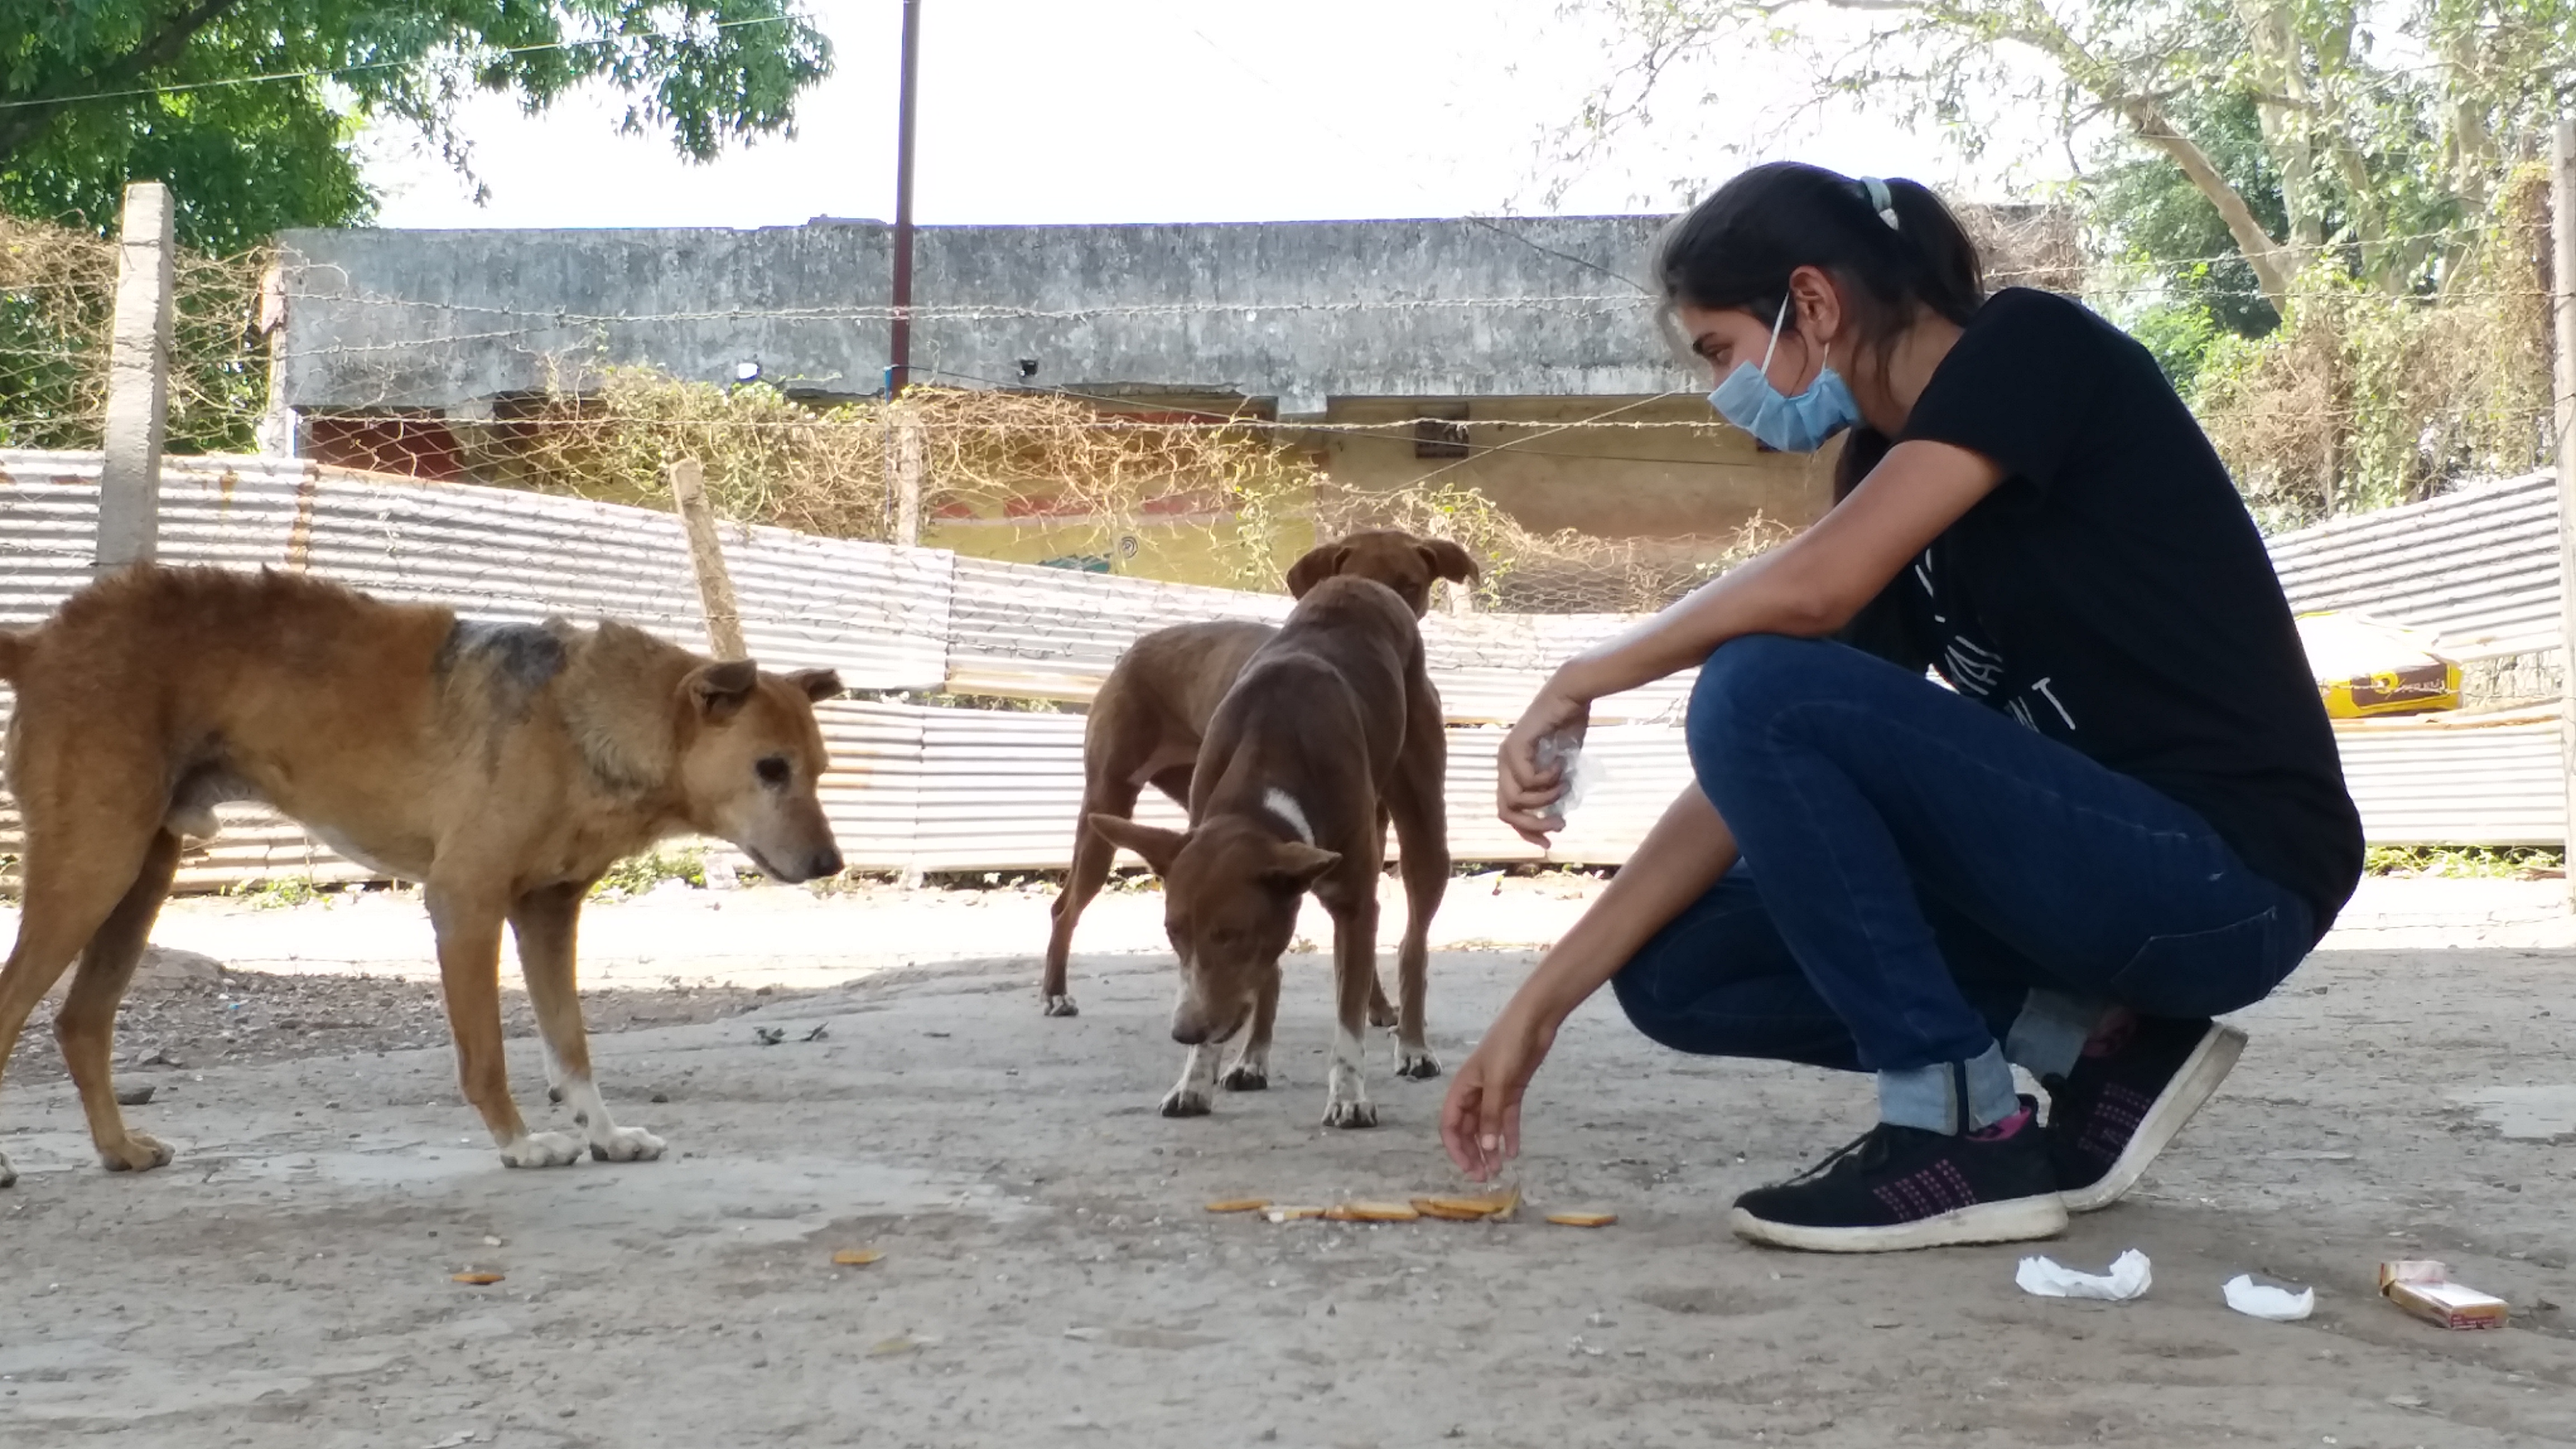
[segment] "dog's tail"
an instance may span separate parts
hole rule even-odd
[[[15,682],[19,677],[28,649],[28,639],[19,631],[0,630],[0,681]]]

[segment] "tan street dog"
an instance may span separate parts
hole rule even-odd
[[[1090,817],[1094,830],[1144,857],[1164,880],[1167,930],[1182,972],[1171,1034],[1191,1049],[1180,1081],[1161,1103],[1167,1117],[1210,1112],[1219,1046],[1241,1033],[1245,1040],[1221,1078],[1235,1090],[1264,1087],[1281,977],[1279,958],[1291,939],[1301,897],[1310,887],[1334,919],[1336,1021],[1325,1124],[1373,1127],[1377,1114],[1363,1087],[1364,1028],[1376,977],[1377,893],[1389,814],[1398,826],[1411,918],[1399,958],[1398,1075],[1426,1079],[1440,1070],[1424,1043],[1427,925],[1449,870],[1441,805],[1442,728],[1415,617],[1393,591],[1367,579],[1332,576],[1313,586],[1274,637],[1256,649],[1211,717],[1192,774],[1188,831],[1175,833],[1106,814]]]
[[[657,1157],[660,1139],[614,1123],[593,1081],[575,986],[574,929],[585,894],[612,863],[672,835],[694,831],[733,841],[769,876],[792,883],[838,872],[842,861],[815,793],[828,759],[811,704],[840,690],[830,671],[768,676],[747,662],[713,663],[625,625],[489,625],[459,621],[447,608],[390,604],[300,576],[139,566],[80,591],[39,629],[0,636],[0,675],[16,687],[6,764],[25,827],[23,920],[0,979],[0,1067],[42,995],[80,957],[56,1030],[98,1153],[110,1171],[164,1166],[171,1149],[126,1127],[110,1084],[111,1026],[188,838],[214,834],[213,805],[264,800],[351,859],[424,885],[464,1090],[513,1167]],[[503,923],[513,930],[554,1085],[587,1134],[530,1133],[511,1098],[502,1049],[498,973]]]
[[[1066,981],[1072,936],[1079,917],[1104,884],[1115,860],[1116,845],[1089,823],[1097,816],[1130,817],[1143,787],[1150,784],[1186,808],[1194,764],[1210,717],[1255,651],[1279,633],[1275,626],[1247,621],[1212,621],[1173,626],[1142,636],[1120,658],[1093,700],[1086,724],[1084,792],[1067,879],[1054,905],[1041,994],[1047,1016],[1078,1015]],[[1432,580],[1471,581],[1480,577],[1476,563],[1453,541],[1423,539],[1397,529],[1357,532],[1311,550],[1290,567],[1285,578],[1291,596],[1302,599],[1319,583],[1336,575],[1371,579],[1395,591],[1417,619],[1426,612]],[[1430,795],[1430,805],[1396,820],[1410,890],[1416,854],[1440,857],[1438,881],[1447,873],[1442,792],[1445,763],[1434,696],[1429,731],[1435,737],[1410,760],[1411,768],[1430,771],[1405,783]],[[1371,1019],[1379,1026],[1394,1025],[1394,1016],[1372,974]],[[1431,835],[1418,843],[1405,831],[1427,827]],[[1413,912],[1427,930],[1428,909],[1416,904]]]

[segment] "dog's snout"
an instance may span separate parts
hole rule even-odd
[[[808,859],[807,879],[822,879],[838,875],[844,869],[844,858],[835,846],[827,845]]]
[[[1176,1013],[1171,1026],[1171,1033],[1174,1040],[1182,1045],[1195,1046],[1204,1044],[1208,1041],[1210,1033],[1204,1020],[1194,1015]]]

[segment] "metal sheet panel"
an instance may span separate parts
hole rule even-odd
[[[2420,503],[2334,521],[2272,538],[2270,553],[2294,609],[2303,612],[2338,610],[2367,614],[2435,632],[2446,651],[2473,655],[2555,649],[2560,645],[2557,500],[2554,474],[2537,474],[2470,487]]]
[[[308,571],[384,598],[443,603],[475,617],[532,622],[554,614],[582,621],[611,616],[705,649],[703,616],[678,520],[651,510],[518,491],[360,474],[287,459],[171,458],[164,467],[159,555],[165,562]],[[936,689],[945,677],[951,554],[805,536],[777,528],[725,525],[726,553],[750,649],[762,662],[780,667],[831,666],[858,690]],[[0,604],[11,622],[33,622],[87,576],[96,516],[98,454],[0,452],[0,477],[44,480],[0,488],[0,554],[12,564]]]
[[[2558,846],[2565,840],[2566,810],[2558,724],[2553,722],[2476,728],[2387,727],[2337,730],[2348,788],[2361,811],[2367,840],[2374,845],[2423,845]]]
[[[1167,583],[960,557],[947,688],[952,692],[1081,701],[1091,698],[1118,658],[1143,634],[1178,623],[1225,619],[1280,623],[1294,605],[1283,595]],[[1434,612],[1421,622],[1427,662],[1450,720],[1467,723],[1514,721],[1554,669],[1571,655],[1634,624],[1640,615],[1456,615]],[[1594,717],[1604,722],[1677,719],[1696,674],[1686,671],[1652,686],[1597,702]]]

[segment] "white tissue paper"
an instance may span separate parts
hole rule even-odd
[[[2132,1248],[2114,1260],[2106,1276],[2071,1270],[2044,1256],[2021,1259],[2015,1281],[2023,1290],[2037,1296],[2108,1301],[2129,1301],[2144,1296],[2152,1283],[2150,1261],[2144,1254]]]
[[[2277,1322],[2293,1322],[2305,1319],[2311,1314],[2316,1298],[2312,1287],[2295,1293],[2276,1287],[2256,1284],[2249,1275],[2240,1275],[2223,1284],[2224,1299],[2229,1307],[2246,1315]]]
[[[1598,764],[1583,752],[1580,738],[1571,734],[1562,733],[1544,737],[1535,748],[1535,758],[1541,768],[1562,763],[1564,792],[1540,811],[1542,815],[1561,821],[1581,800],[1598,776]]]

